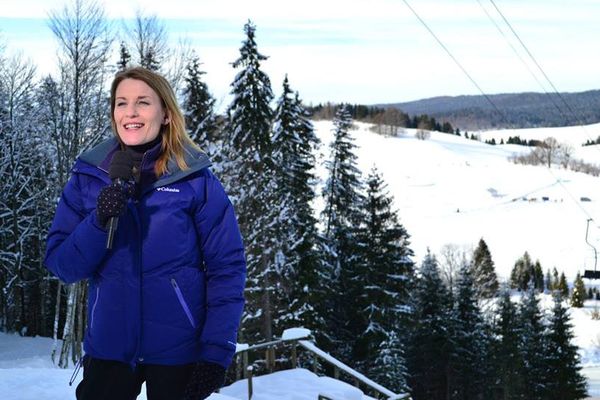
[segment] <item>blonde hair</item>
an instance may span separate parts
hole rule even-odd
[[[161,127],[160,134],[162,137],[161,153],[156,162],[155,167],[155,173],[159,177],[168,172],[168,163],[170,159],[174,159],[181,170],[185,170],[189,168],[184,158],[185,146],[187,145],[199,150],[199,148],[191,139],[186,131],[185,120],[177,102],[175,94],[172,88],[166,79],[162,76],[152,71],[142,67],[133,67],[117,73],[111,85],[111,95],[110,99],[111,107],[111,123],[114,134],[115,134],[123,147],[124,145],[118,134],[116,122],[114,118],[114,113],[116,98],[116,91],[119,84],[126,79],[133,79],[142,81],[148,85],[158,96],[161,100],[162,106],[168,118],[169,122]]]

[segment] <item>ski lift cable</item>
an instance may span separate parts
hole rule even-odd
[[[482,90],[480,86],[454,56],[428,25],[420,16],[409,3],[408,0],[402,0],[409,9],[433,37],[436,41],[450,57],[467,77],[475,86],[480,91],[484,97],[493,107],[504,120],[508,122],[508,119],[504,113],[500,110],[487,94]],[[586,217],[586,219],[595,220],[582,205],[577,201],[576,197],[572,194],[558,177],[554,173],[551,168],[546,168],[547,170],[570,198],[577,206]],[[531,152],[542,165],[545,164],[535,152]],[[551,86],[555,89],[554,85]],[[600,226],[596,227],[600,228]]]
[[[525,67],[529,73],[537,83],[544,93],[549,96],[549,98],[554,106],[565,120],[567,120],[567,116],[559,106],[551,95],[546,89],[529,65],[513,45],[506,35],[505,33],[481,2],[481,0],[476,0],[488,18],[509,46],[513,52]]]
[[[500,115],[502,115],[505,120],[508,120],[504,114],[496,105],[491,99],[482,89],[479,85],[471,76],[468,72],[462,65],[454,56],[444,44],[437,36],[427,24],[411,6],[407,0],[402,0],[415,16],[434,38],[438,43],[446,52],[449,56],[454,62],[474,85],[484,97]]]
[[[583,118],[575,112],[557,89],[556,87],[539,63],[508,20],[496,4],[494,0],[489,0],[504,22],[518,41],[529,57],[551,87],[556,95],[563,103],[573,119],[584,132],[590,141],[594,142],[598,138],[592,138],[588,132],[583,122]],[[564,118],[565,116],[564,112],[560,111]],[[594,147],[599,152],[600,148]],[[554,101],[551,96],[550,97],[555,105]],[[484,6],[477,0],[482,7]],[[546,94],[550,95],[550,94],[545,91]]]

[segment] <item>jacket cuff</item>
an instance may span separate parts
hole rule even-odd
[[[203,361],[213,363],[221,366],[226,369],[228,368],[232,361],[233,357],[235,353],[235,350],[229,350],[217,345],[209,344],[201,344],[200,356]]]

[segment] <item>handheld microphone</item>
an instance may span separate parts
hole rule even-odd
[[[123,186],[132,179],[133,173],[133,160],[131,154],[125,151],[116,151],[112,158],[109,169],[109,176],[113,183]],[[108,231],[106,246],[107,249],[111,249],[113,239],[118,223],[118,216],[110,218],[107,225]]]

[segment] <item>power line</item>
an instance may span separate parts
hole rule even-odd
[[[443,43],[426,23],[410,5],[407,0],[402,0],[415,16],[434,38],[438,43],[471,81],[494,108],[502,117],[508,123],[508,117],[502,112],[499,109],[491,99],[481,88],[477,83]],[[572,200],[585,215],[588,218],[593,220],[592,216],[587,211],[577,200],[575,196],[570,192],[559,178],[553,173],[551,168],[546,169]],[[543,161],[535,151],[531,152],[541,165],[546,164]],[[544,72],[544,75],[556,92],[556,89]],[[527,50],[528,54],[532,57],[531,53]],[[503,17],[507,25],[508,21]],[[511,26],[511,29],[515,35],[517,34],[515,33]],[[535,60],[536,65],[541,69]],[[520,39],[519,40],[524,47],[524,45]],[[493,0],[489,0],[491,1],[493,4]]]
[[[501,11],[493,0],[489,0],[510,30],[517,39],[523,48],[549,84],[552,88],[554,92],[564,104],[573,117],[583,126],[581,119],[575,112],[557,89],[544,70],[520,37],[508,20]]]
[[[526,68],[530,74],[538,84],[544,93],[548,95],[552,103],[565,120],[567,120],[567,116],[554,100],[554,99],[546,89],[536,75],[532,70],[529,65],[523,58],[519,52],[516,49],[500,27],[489,13],[487,9],[482,4],[481,0],[476,0],[485,13],[488,18],[494,25],[498,31],[502,36],[515,54],[523,64]]]
[[[591,142],[593,142],[597,139],[591,137],[583,122],[583,118],[575,112],[557,89],[537,60],[528,48],[505,16],[493,0],[489,0],[510,30],[517,39],[523,48],[549,84],[553,88],[554,92],[566,107],[573,119],[580,127]],[[560,107],[555,103],[551,95],[544,90],[545,93],[549,95],[552,102],[557,107],[564,118],[568,121],[567,117]],[[479,0],[477,0],[488,16],[489,15]],[[502,34],[512,48],[512,44],[508,40],[501,31]],[[599,152],[600,148],[594,147]],[[534,76],[536,80],[539,84],[539,80]],[[492,20],[497,27],[498,27],[493,20]]]
[[[500,115],[504,117],[505,120],[509,120],[507,118],[491,99],[481,88],[478,84],[471,76],[468,72],[454,56],[443,43],[435,34],[430,28],[427,24],[410,5],[407,0],[402,0],[406,5],[416,17],[430,33],[438,43],[446,52],[450,57],[468,78],[485,98]]]

